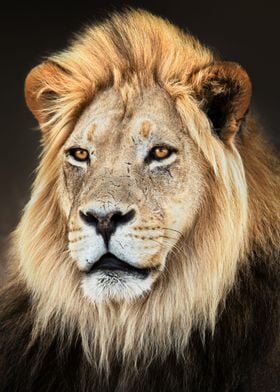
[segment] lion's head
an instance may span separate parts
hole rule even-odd
[[[38,332],[47,329],[51,322],[61,331],[78,330],[89,358],[97,352],[101,364],[106,364],[112,347],[128,357],[133,351],[133,356],[167,352],[175,344],[179,351],[185,347],[191,327],[214,328],[218,306],[233,284],[238,265],[244,261],[252,239],[252,225],[248,207],[248,187],[239,145],[243,126],[250,102],[251,84],[246,73],[239,65],[220,61],[196,40],[163,20],[141,11],[129,11],[88,29],[76,39],[66,51],[52,57],[31,71],[26,82],[26,98],[29,107],[40,123],[43,136],[43,153],[31,198],[16,234],[21,263],[20,272],[33,293]],[[145,345],[145,334],[150,336],[149,345]]]
[[[71,134],[63,146],[59,182],[60,206],[67,222],[68,242],[69,253],[81,274],[82,289],[86,296],[96,302],[106,299],[118,299],[126,301],[142,295],[151,290],[153,284],[165,271],[168,253],[173,252],[180,237],[192,228],[197,211],[201,208],[203,193],[203,175],[205,171],[203,163],[175,108],[174,104],[163,88],[152,86],[142,90],[141,94],[135,94],[126,104],[117,90],[110,88],[98,94],[93,101],[80,117]]]

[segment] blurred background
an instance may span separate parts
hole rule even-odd
[[[253,83],[253,108],[258,114],[267,133],[267,137],[276,148],[280,148],[280,135],[278,127],[280,85],[279,18],[277,1],[258,2],[242,0],[229,1],[221,0],[202,1],[198,0],[186,1],[115,1],[97,0],[86,1],[80,0],[73,2],[59,2],[43,1],[37,2],[37,6],[26,1],[20,3],[6,2],[1,5],[0,18],[0,77],[1,81],[0,98],[0,132],[1,153],[0,158],[0,275],[4,264],[4,255],[9,233],[15,228],[23,208],[30,196],[30,188],[40,152],[39,133],[36,122],[25,106],[23,91],[24,79],[30,69],[41,61],[44,56],[64,48],[71,36],[85,25],[108,15],[108,11],[119,10],[125,6],[140,7],[167,18],[181,27],[188,30],[209,46],[221,54],[224,59],[239,62],[248,71]]]

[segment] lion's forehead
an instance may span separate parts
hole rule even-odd
[[[135,95],[131,101],[125,102],[119,92],[112,89],[106,90],[100,93],[86,109],[80,117],[67,143],[83,143],[84,145],[93,144],[99,145],[99,149],[109,144],[113,145],[115,151],[117,146],[123,146],[129,144],[140,145],[138,144],[148,145],[149,143],[165,141],[175,144],[182,127],[181,120],[171,100],[167,95],[165,91],[157,87],[143,90],[141,95]]]

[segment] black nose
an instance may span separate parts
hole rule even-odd
[[[107,214],[101,214],[93,210],[90,210],[84,213],[80,210],[80,215],[83,221],[90,225],[94,226],[98,234],[101,234],[107,247],[108,247],[109,242],[111,235],[115,232],[117,227],[125,224],[129,222],[134,218],[135,214],[135,210],[132,209],[128,212],[124,214],[120,211],[114,211]]]

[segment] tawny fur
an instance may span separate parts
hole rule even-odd
[[[121,15],[115,14],[110,20],[87,29],[75,39],[68,49],[49,58],[48,62],[36,68],[26,81],[27,103],[39,121],[43,132],[43,151],[31,198],[13,238],[13,260],[10,267],[13,283],[23,282],[31,293],[34,318],[33,340],[50,330],[69,340],[76,334],[81,336],[83,348],[89,362],[109,373],[111,361],[116,352],[130,366],[140,366],[138,362],[148,363],[154,357],[166,358],[175,347],[178,357],[185,352],[192,329],[198,329],[202,336],[210,329],[214,334],[218,313],[235,283],[237,272],[247,264],[251,254],[258,248],[268,255],[279,251],[280,236],[279,165],[276,156],[263,140],[258,122],[249,113],[241,135],[235,135],[235,121],[223,140],[212,135],[211,124],[203,112],[203,98],[196,92],[205,77],[196,73],[218,62],[213,53],[190,35],[181,31],[166,21],[142,11],[130,11]],[[67,251],[67,226],[60,207],[58,175],[61,162],[60,153],[63,145],[80,115],[98,92],[110,87],[120,91],[127,108],[135,93],[158,84],[170,95],[178,112],[201,156],[201,161],[208,169],[203,206],[192,229],[176,244],[172,264],[157,282],[148,296],[126,303],[108,302],[95,306],[82,296],[79,283],[79,275]]]

